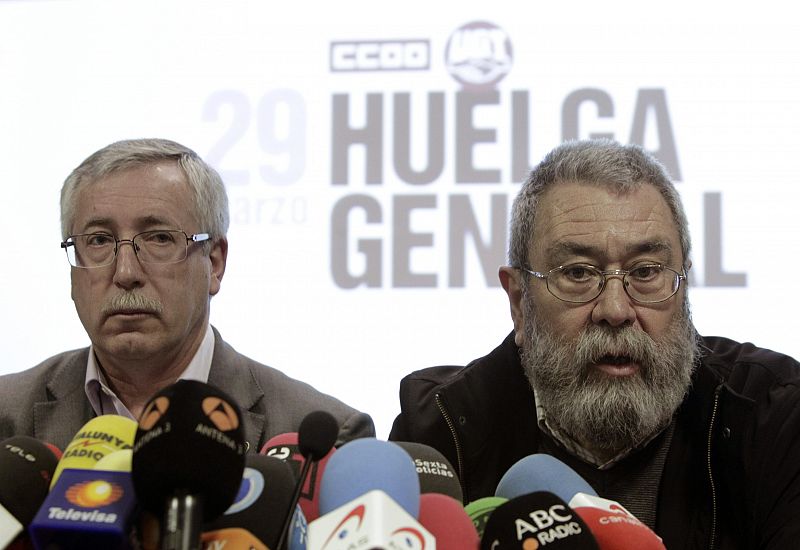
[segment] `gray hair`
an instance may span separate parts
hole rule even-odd
[[[678,191],[674,186],[662,164],[652,155],[637,145],[623,145],[610,140],[585,140],[565,142],[554,149],[531,171],[513,204],[508,258],[511,266],[519,267],[527,265],[531,240],[534,232],[536,207],[539,199],[550,186],[559,182],[578,182],[604,186],[622,192],[629,192],[643,185],[652,184],[664,198],[671,212],[678,231],[685,269],[688,264],[691,245],[687,220]]]
[[[110,174],[163,161],[174,161],[179,165],[185,175],[193,196],[195,215],[202,231],[208,232],[214,240],[225,236],[229,225],[228,201],[223,181],[217,172],[200,158],[194,151],[178,143],[163,139],[136,139],[115,142],[99,150],[88,157],[66,178],[61,191],[61,229],[63,239],[69,235],[74,219],[79,191],[83,188]]]

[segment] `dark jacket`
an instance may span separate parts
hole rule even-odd
[[[700,337],[702,355],[688,395],[675,415],[676,423],[659,490],[656,529],[669,550],[710,549],[785,550],[800,549],[800,364],[788,356],[718,337]],[[437,448],[458,468],[466,503],[493,494],[500,478],[517,460],[539,451],[539,434],[533,393],[523,373],[512,332],[494,351],[464,367],[442,366],[416,371],[403,379],[400,388],[401,413],[395,421],[389,439],[419,442]]]

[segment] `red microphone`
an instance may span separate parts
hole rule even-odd
[[[583,493],[577,493],[570,501],[569,505],[580,518],[584,521],[595,538],[600,550],[624,550],[634,548],[638,550],[666,550],[662,540],[650,529],[620,504],[614,501]]]
[[[320,517],[319,506],[319,496],[320,484],[327,462],[335,451],[335,447],[331,449],[321,460],[312,463],[306,480],[301,490],[300,498],[298,502],[308,523]],[[297,479],[306,460],[299,450],[297,431],[276,435],[266,442],[258,454],[275,457],[282,460],[290,465]]]
[[[439,493],[425,493],[420,496],[420,509],[418,521],[424,527],[435,537],[437,550],[478,550],[480,541],[476,528],[460,502],[452,497]]]

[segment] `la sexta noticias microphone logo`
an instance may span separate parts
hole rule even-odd
[[[124,494],[124,490],[120,485],[101,479],[79,482],[72,485],[65,491],[65,496],[68,501],[73,504],[83,508],[93,508],[107,506],[121,499]]]
[[[238,415],[233,407],[224,400],[216,396],[211,396],[203,399],[202,404],[202,410],[217,429],[224,432],[236,429],[239,425],[239,420]]]

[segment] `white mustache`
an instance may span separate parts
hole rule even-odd
[[[613,328],[594,325],[590,325],[581,335],[576,344],[576,357],[582,364],[590,364],[595,363],[606,356],[628,357],[633,361],[645,367],[649,367],[657,359],[658,353],[656,343],[645,332],[632,327],[618,328]]]

